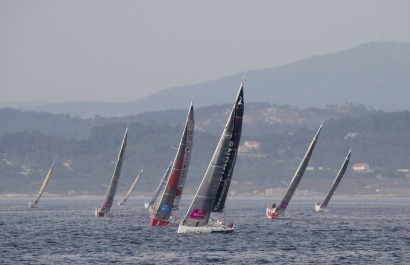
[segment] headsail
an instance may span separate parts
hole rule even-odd
[[[148,208],[150,212],[152,211],[152,207],[157,199],[161,191],[164,189],[169,176],[170,176],[171,167],[172,167],[173,162],[172,160],[168,167],[156,190],[153,197],[149,203],[145,203],[145,208]]]
[[[196,194],[184,218],[179,227],[178,233],[197,232],[217,232],[211,229],[203,229],[200,227],[207,227],[211,212],[221,212],[224,208],[225,203],[236,160],[242,127],[242,121],[244,110],[243,83],[241,83],[234,105],[230,114],[224,130],[208,167]],[[220,232],[227,232],[226,227],[220,230]]]
[[[128,127],[125,132],[120,150],[117,160],[116,165],[106,196],[105,200],[102,207],[98,207],[96,210],[96,216],[99,217],[103,217],[107,215],[111,215],[111,209],[114,199],[118,183],[120,176],[123,163],[124,159],[127,142]]]
[[[275,207],[275,205],[269,206],[267,210],[267,216],[270,218],[282,218],[286,217],[284,213],[296,189],[300,182],[307,167],[311,157],[319,136],[323,124],[321,124],[311,143],[294,176],[286,192],[279,205],[279,206]]]
[[[118,204],[119,206],[125,204],[125,203],[132,193],[135,187],[138,182],[141,175],[142,175],[143,169],[142,169],[135,179],[126,195],[123,200],[121,200]]]
[[[168,224],[171,217],[172,212],[178,209],[179,202],[182,194],[189,166],[189,165],[193,143],[194,121],[194,112],[192,102],[191,104],[188,113],[185,125],[180,142],[175,158],[173,162],[172,169],[164,190],[155,206],[151,216],[151,226],[162,226]]]
[[[38,206],[38,203],[49,181],[52,174],[55,163],[55,161],[54,161],[51,166],[47,174],[39,191],[33,202],[29,202],[29,208],[34,208]]]
[[[315,206],[316,211],[326,208],[330,200],[339,184],[341,180],[344,175],[350,161],[351,149],[350,149],[336,177],[325,199],[322,204],[318,203]]]

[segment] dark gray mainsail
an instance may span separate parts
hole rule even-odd
[[[106,196],[103,206],[96,209],[96,216],[99,217],[103,217],[108,214],[109,215],[111,214],[110,210],[112,206],[114,199],[120,176],[126,149],[128,128],[127,128],[125,132],[120,150],[117,160],[116,165]]]
[[[235,164],[241,135],[242,125],[242,121],[244,110],[243,83],[241,83],[235,102],[225,127],[213,156],[195,196],[191,204],[189,209],[180,225],[181,226],[199,227],[207,225],[211,212],[221,212],[224,208],[225,203],[231,180]]]
[[[350,149],[345,159],[343,164],[338,173],[325,199],[321,205],[320,204],[321,208],[326,208],[330,200],[339,184],[346,171],[347,168],[350,160],[351,151]]]
[[[284,212],[288,205],[294,193],[302,178],[307,167],[316,144],[322,127],[322,124],[321,124],[311,143],[294,176],[285,194],[280,203],[276,208],[272,207],[271,209],[266,209],[268,210],[267,214],[269,218],[276,218],[284,215]]]

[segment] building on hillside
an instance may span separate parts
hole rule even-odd
[[[246,140],[243,144],[239,146],[239,153],[250,153],[248,152],[259,150],[260,148],[261,143],[258,141],[254,141]]]
[[[368,163],[354,163],[352,166],[353,171],[358,172],[371,172],[370,167]]]
[[[262,157],[266,157],[266,155],[260,153],[260,150],[261,142],[257,141],[246,140],[243,144],[239,146],[238,151],[239,155],[241,155],[251,157],[256,157],[260,158]]]

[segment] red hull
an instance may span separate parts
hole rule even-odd
[[[270,209],[269,210],[268,208],[266,213],[268,218],[273,219],[279,218],[278,217],[274,211]]]
[[[169,224],[170,222],[167,220],[158,219],[154,218],[151,218],[151,226],[164,226]]]

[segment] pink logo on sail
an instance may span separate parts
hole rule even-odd
[[[190,218],[195,219],[203,219],[207,213],[207,210],[197,209],[193,209],[195,210],[191,213]]]

